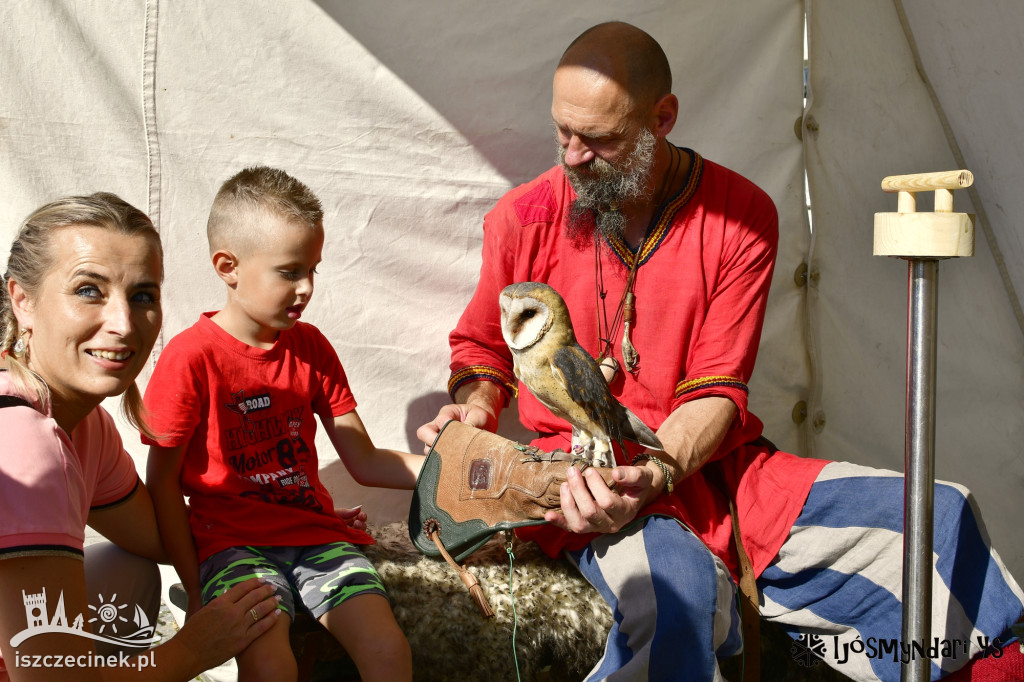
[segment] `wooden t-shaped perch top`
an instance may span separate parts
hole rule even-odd
[[[953,212],[953,190],[973,185],[973,174],[967,170],[949,171],[884,177],[881,186],[885,192],[898,193],[898,213],[875,213],[874,254],[906,258],[944,258],[972,256],[974,248],[974,215]],[[934,213],[916,213],[916,193],[920,191],[934,191]]]

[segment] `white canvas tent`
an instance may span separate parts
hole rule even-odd
[[[0,254],[3,258],[19,221],[36,206],[61,195],[111,190],[149,212],[162,232],[166,253],[164,341],[223,303],[223,292],[206,259],[205,219],[218,184],[248,163],[282,167],[314,188],[326,206],[327,242],[314,300],[306,316],[334,342],[349,375],[363,419],[377,445],[419,450],[413,432],[446,401],[447,335],[468,299],[478,271],[482,216],[504,191],[546,169],[554,159],[549,116],[550,76],[561,51],[582,29],[605,19],[627,19],[661,41],[672,63],[682,113],[672,139],[748,176],[770,192],[780,211],[782,243],[750,402],[776,444],[797,453],[897,469],[903,466],[906,303],[906,264],[872,256],[872,214],[895,209],[895,199],[878,188],[884,175],[968,167],[977,177],[973,191],[957,193],[956,210],[979,214],[975,257],[941,264],[939,292],[937,477],[963,482],[975,492],[996,546],[1017,578],[1024,576],[1024,536],[1019,531],[1024,443],[1024,192],[1024,118],[1024,5],[1011,0],[964,3],[953,0],[757,0],[612,3],[291,0],[37,0],[0,3]],[[323,474],[340,505],[363,504],[376,522],[405,519],[409,494],[364,489],[352,483],[324,440],[319,443]],[[805,15],[810,39],[806,111],[802,83]],[[126,426],[124,439],[142,469],[146,452]],[[814,218],[811,233],[805,211],[804,169]],[[520,434],[510,411],[501,427],[507,436]],[[793,275],[808,263],[809,285]]]

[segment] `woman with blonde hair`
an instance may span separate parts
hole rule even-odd
[[[150,497],[122,443],[111,416],[99,405],[105,398],[123,394],[122,406],[129,423],[148,433],[136,379],[151,352],[161,324],[162,251],[158,234],[148,216],[111,193],[60,199],[37,209],[22,225],[14,241],[0,291],[0,645],[0,682],[57,679],[98,680],[139,679],[138,671],[147,667],[145,680],[186,680],[238,653],[273,624],[278,612],[271,587],[254,580],[238,585],[194,615],[175,637],[140,656],[108,655],[96,645],[111,642],[131,652],[132,607],[147,615],[136,617],[136,626],[154,621],[159,602],[159,575],[154,562],[165,560]],[[87,523],[109,541],[84,547],[84,534]]]

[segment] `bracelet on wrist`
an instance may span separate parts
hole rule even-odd
[[[652,455],[645,453],[640,453],[633,458],[631,462],[631,466],[636,466],[639,461],[645,460],[653,462],[662,472],[665,478],[665,491],[671,494],[674,489],[674,484],[672,475],[667,465],[660,459]]]

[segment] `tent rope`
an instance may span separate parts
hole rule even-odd
[[[804,228],[809,236],[806,258],[807,274],[803,287],[803,315],[804,335],[808,360],[807,418],[801,423],[802,441],[801,456],[816,457],[816,434],[814,425],[824,414],[822,403],[823,385],[823,365],[819,340],[817,317],[817,289],[813,279],[816,236],[812,221],[813,206],[810,175],[808,171],[808,152],[813,136],[807,133],[814,127],[812,111],[814,105],[812,31],[812,12],[813,0],[804,0],[804,34],[807,52],[806,63],[804,108],[802,113],[801,150],[805,206],[801,213]]]

